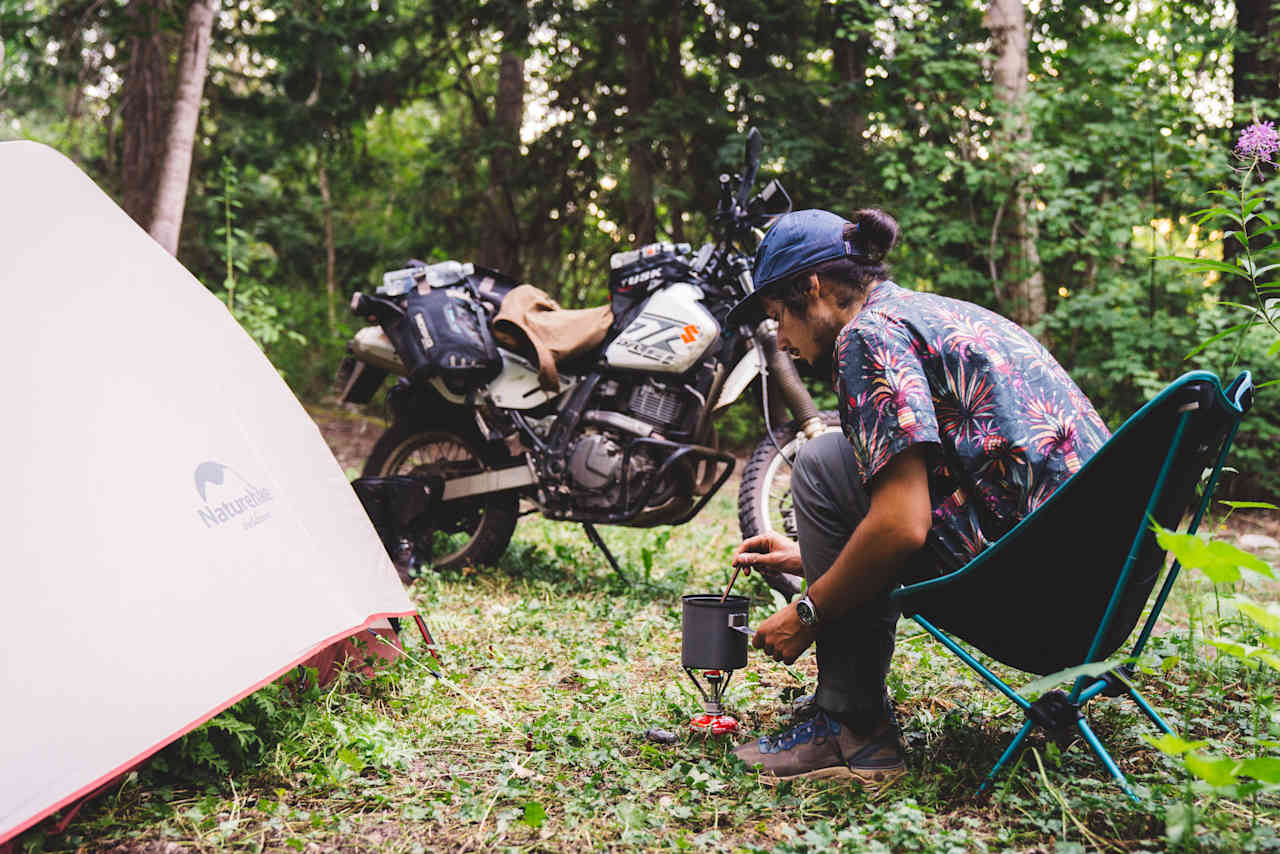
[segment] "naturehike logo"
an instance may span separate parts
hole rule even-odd
[[[194,472],[195,487],[203,506],[196,508],[197,515],[207,528],[221,527],[234,520],[242,522],[245,529],[251,528],[268,520],[271,514],[262,507],[275,499],[270,490],[258,488],[229,466],[213,461],[199,463]]]

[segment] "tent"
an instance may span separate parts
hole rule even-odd
[[[67,158],[37,143],[0,142],[0,279],[7,321],[0,346],[4,401],[0,435],[6,459],[0,512],[0,622],[8,636],[0,655],[0,843],[80,797],[327,646],[387,618],[416,614],[372,526],[313,423],[260,351],[219,301],[141,229]]]

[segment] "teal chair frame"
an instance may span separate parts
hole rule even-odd
[[[1074,545],[1035,542],[1054,514],[1087,512],[1131,515],[1132,528],[1120,521],[1106,554],[1080,552],[1099,563],[1099,578],[1114,577],[1108,596],[1103,588],[1096,601],[1106,603],[1097,622],[1080,606],[1072,613],[1042,613],[1046,633],[1061,632],[1068,640],[1060,644],[1055,634],[1052,651],[1037,655],[1008,651],[1024,639],[1014,636],[1003,646],[997,634],[987,633],[974,643],[998,660],[1019,669],[1043,674],[1106,660],[1132,634],[1166,557],[1155,541],[1152,520],[1174,529],[1190,510],[1189,532],[1194,534],[1203,518],[1241,420],[1252,404],[1253,386],[1249,372],[1242,372],[1225,391],[1214,374],[1198,370],[1181,376],[1130,418],[1094,456],[1046,502],[964,566],[939,577],[900,587],[890,594],[913,620],[1024,712],[1027,720],[977,790],[985,790],[1035,727],[1063,736],[1076,729],[1129,798],[1138,800],[1126,778],[1081,713],[1084,706],[1099,695],[1128,696],[1159,730],[1172,734],[1172,729],[1134,686],[1132,664],[1125,664],[1097,677],[1080,677],[1068,692],[1052,691],[1035,700],[1023,696],[980,662],[937,623],[956,622],[955,634],[963,639],[966,628],[978,626],[964,615],[963,607],[985,611],[979,619],[1000,623],[1002,607],[991,608],[991,590],[1007,590],[1015,572],[1026,578],[1025,562],[1031,548],[1071,551]],[[1076,482],[1104,485],[1126,476],[1126,459],[1132,459],[1134,443],[1144,448],[1166,441],[1162,461],[1157,447],[1145,471],[1156,473],[1149,486],[1127,491],[1129,507],[1107,507],[1105,496],[1090,496],[1088,485],[1075,490]],[[1142,654],[1181,568],[1172,562],[1128,659],[1135,660]],[[1081,557],[1066,556],[1057,566],[1072,568]],[[1204,488],[1195,493],[1205,469],[1210,472]],[[1020,548],[1010,561],[1005,557]]]

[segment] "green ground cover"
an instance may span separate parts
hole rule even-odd
[[[500,567],[419,579],[411,591],[444,648],[445,667],[437,679],[419,639],[406,632],[407,659],[370,680],[348,672],[327,691],[265,689],[174,746],[84,808],[61,836],[46,828],[23,837],[19,850],[168,852],[233,850],[310,851],[560,850],[889,851],[1269,850],[1280,848],[1280,800],[1274,791],[1213,790],[1142,740],[1151,730],[1130,705],[1103,699],[1089,706],[1090,721],[1144,797],[1140,806],[1129,803],[1081,742],[1062,749],[1037,737],[989,798],[972,798],[978,782],[1022,722],[1010,704],[983,687],[911,623],[902,622],[890,685],[909,747],[909,776],[875,800],[842,784],[800,784],[763,788],[730,757],[728,741],[687,736],[683,726],[699,704],[679,666],[680,594],[722,589],[737,536],[732,483],[692,525],[651,531],[603,530],[636,582],[620,584],[577,527],[527,517]],[[1274,671],[1252,670],[1204,645],[1200,627],[1219,618],[1208,582],[1186,579],[1155,644],[1141,685],[1184,737],[1207,740],[1215,752],[1244,757],[1265,754],[1280,730],[1272,700]],[[783,723],[788,701],[814,684],[814,660],[808,653],[792,668],[755,657],[729,690],[730,704],[750,736]],[[769,613],[768,594],[754,577],[745,586],[758,601],[753,623]],[[642,733],[655,725],[681,734],[675,745],[653,744]],[[1254,599],[1276,599],[1274,588],[1251,589]],[[1000,671],[1015,686],[1032,677]]]

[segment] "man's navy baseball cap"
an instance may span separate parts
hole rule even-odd
[[[817,209],[808,209],[785,214],[776,220],[756,252],[753,269],[754,291],[733,307],[728,318],[731,325],[754,325],[764,318],[762,299],[782,283],[824,262],[847,257],[858,257],[864,254],[842,236],[849,221],[831,212]]]

